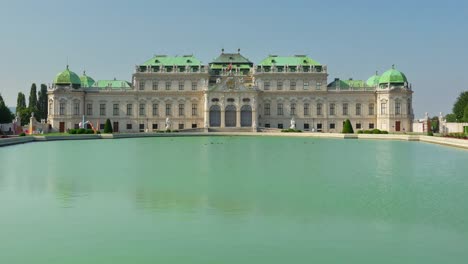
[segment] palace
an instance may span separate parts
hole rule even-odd
[[[111,120],[115,132],[142,132],[164,130],[168,119],[172,130],[202,129],[206,131],[253,131],[288,128],[293,118],[297,129],[319,132],[341,132],[344,120],[349,119],[356,130],[377,128],[391,132],[409,132],[413,121],[412,100],[412,89],[405,75],[393,67],[379,76],[377,73],[366,81],[349,79],[343,80],[336,78],[327,84],[328,71],[327,66],[321,64],[305,55],[285,56],[270,55],[256,65],[238,52],[229,54],[223,51],[215,60],[206,65],[192,55],[176,56],[157,55],[136,67],[131,82],[120,80],[94,80],[85,73],[80,77],[68,68],[64,71],[58,74],[48,92],[49,111],[48,122],[54,131],[64,132],[68,129],[77,128],[83,119],[102,129],[107,119]]]

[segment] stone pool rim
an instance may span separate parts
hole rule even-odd
[[[76,140],[109,139],[136,138],[155,137],[171,137],[224,136],[254,136],[259,137],[266,136],[320,138],[349,139],[364,139],[385,140],[416,141],[429,143],[464,149],[468,151],[468,140],[419,135],[397,134],[350,134],[328,133],[285,133],[269,132],[267,133],[251,132],[179,132],[177,133],[133,133],[111,134],[74,135],[58,136],[57,135],[51,136],[44,135],[46,136],[37,135],[21,137],[7,138],[0,139],[0,147],[8,146],[33,142],[57,141]]]

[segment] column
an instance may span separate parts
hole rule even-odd
[[[258,117],[256,108],[253,108],[252,111],[252,128],[253,132],[257,132],[258,122]]]
[[[206,92],[204,95],[204,128],[208,128],[209,126],[209,108],[208,99],[208,95]]]
[[[240,120],[241,122],[241,113],[240,108],[236,108],[236,127],[239,128],[241,127]]]
[[[221,110],[221,122],[220,127],[223,128],[225,127],[225,111],[224,106],[220,106],[222,107]]]

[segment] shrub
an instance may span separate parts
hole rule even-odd
[[[346,133],[349,134],[347,133],[353,134],[354,132],[352,125],[349,119],[346,119],[343,124],[343,128],[342,133]]]
[[[433,132],[432,131],[428,131],[427,134],[427,136],[433,136]]]
[[[170,133],[171,131],[172,130],[169,129],[165,130],[165,133]]]
[[[281,130],[281,132],[286,133],[300,133],[303,131],[301,130],[294,129],[288,128],[290,129],[285,129]]]
[[[77,134],[77,129],[69,129],[68,132],[68,134]]]
[[[86,133],[86,129],[82,128],[80,128],[77,130],[77,134],[85,134]]]
[[[94,134],[94,131],[91,129],[86,129],[85,135],[86,134]]]
[[[27,135],[23,132],[18,135],[21,137],[23,137]]]
[[[97,130],[96,129],[95,134],[101,134],[101,131]]]
[[[113,130],[112,125],[110,119],[107,119],[104,127],[104,133],[113,133]]]
[[[362,130],[358,130],[357,133],[359,134],[363,134],[365,132]]]
[[[387,131],[381,131],[381,134],[389,134],[389,132]]]

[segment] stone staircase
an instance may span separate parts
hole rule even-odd
[[[210,128],[209,127],[208,132],[253,132],[253,129],[250,127],[228,127],[226,128]]]

